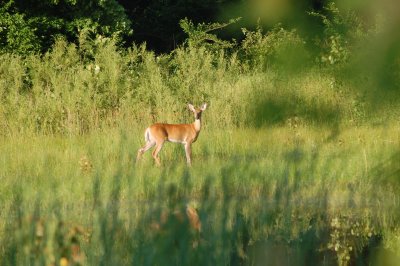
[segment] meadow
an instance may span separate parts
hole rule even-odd
[[[351,262],[396,265],[399,247],[398,224],[398,162],[399,128],[362,128],[341,131],[335,139],[331,139],[331,131],[306,128],[275,127],[269,129],[220,131],[208,132],[206,128],[194,147],[194,166],[186,168],[183,147],[171,144],[164,147],[162,154],[163,167],[156,168],[149,154],[140,163],[135,165],[136,150],[142,141],[140,130],[117,129],[78,137],[36,136],[4,141],[1,146],[2,208],[2,258],[4,264],[56,264],[64,257],[75,263],[88,265],[103,264],[214,264],[287,265],[304,265],[311,262],[326,265],[345,264]],[[182,209],[188,204],[197,208],[202,222],[202,229],[200,237],[179,220],[167,223],[162,231],[152,229],[151,224],[160,220],[160,211]],[[78,254],[72,252],[74,243],[81,248]],[[200,241],[196,248],[192,248],[192,241]]]
[[[290,65],[278,63],[289,60],[287,54],[300,54],[304,60],[304,50],[295,32],[278,29],[267,35],[248,32],[241,49],[232,51],[191,44],[181,47],[166,55],[156,55],[143,45],[120,51],[111,38],[88,43],[83,40],[79,47],[62,39],[58,40],[51,51],[42,56],[35,55],[24,57],[8,54],[0,54],[0,181],[0,203],[2,208],[0,223],[0,260],[3,265],[328,265],[397,265],[400,252],[399,209],[400,110],[395,91],[379,91],[379,103],[374,88],[379,80],[372,77],[347,78],[345,69],[302,61],[290,61]],[[210,104],[203,116],[203,127],[198,140],[193,145],[193,167],[187,167],[183,147],[168,143],[161,152],[162,167],[156,167],[148,152],[140,162],[135,162],[137,151],[144,143],[144,129],[153,122],[189,123],[193,120],[186,103],[198,105],[204,102]],[[187,204],[197,209],[202,225],[201,232],[192,229],[184,214]]]

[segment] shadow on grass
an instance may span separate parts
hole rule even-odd
[[[295,124],[303,121],[309,124],[320,125],[326,127],[335,127],[341,121],[342,117],[341,111],[332,106],[305,104],[295,97],[290,98],[276,97],[278,98],[262,99],[255,103],[253,112],[255,116],[251,119],[256,127],[279,125],[290,123]]]

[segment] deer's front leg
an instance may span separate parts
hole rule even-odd
[[[191,163],[191,142],[189,142],[185,144],[185,148],[187,163],[190,167]]]

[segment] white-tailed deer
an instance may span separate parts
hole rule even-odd
[[[152,125],[145,130],[145,139],[146,143],[143,147],[138,150],[137,160],[141,158],[142,154],[154,146],[157,146],[152,153],[152,155],[157,165],[160,165],[160,160],[158,154],[166,141],[184,144],[186,154],[187,164],[191,166],[191,144],[195,142],[197,139],[201,129],[201,118],[202,112],[206,109],[207,105],[205,102],[200,108],[195,108],[192,104],[188,104],[189,109],[194,113],[195,121],[191,124],[171,124],[157,123]]]

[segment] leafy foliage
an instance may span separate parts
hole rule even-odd
[[[357,16],[356,12],[352,10],[346,11],[342,11],[336,6],[335,2],[331,2],[324,8],[325,14],[316,12],[309,12],[310,15],[320,18],[323,24],[324,29],[322,38],[317,38],[316,41],[317,45],[321,50],[321,54],[318,60],[322,63],[334,65],[348,62],[351,55],[357,47],[355,45],[368,35],[368,30],[359,16]]]
[[[274,66],[281,66],[287,69],[300,69],[300,67],[306,64],[309,56],[308,56],[304,41],[295,30],[288,31],[279,25],[264,35],[263,30],[259,24],[255,31],[250,31],[246,29],[242,29],[245,38],[242,42],[241,48],[244,54],[246,61],[254,67],[259,67],[263,69]]]
[[[140,43],[146,42],[148,48],[158,52],[170,52],[184,42],[186,38],[180,27],[179,23],[183,18],[187,18],[195,23],[213,21],[217,18],[219,13],[223,10],[224,5],[236,1],[230,0],[205,0],[201,1],[185,0],[149,0],[143,1],[119,0],[118,2],[124,7],[132,24],[132,28],[134,32],[133,36],[127,41],[131,42]]]
[[[186,18],[180,21],[180,25],[183,30],[188,36],[187,42],[190,47],[198,47],[203,46],[209,49],[216,49],[214,50],[230,48],[234,46],[233,42],[226,41],[219,39],[215,34],[209,33],[226,27],[239,21],[240,18],[235,19],[231,19],[228,23],[201,23],[195,26],[194,23]]]
[[[0,10],[1,17],[0,22],[0,49],[7,52],[11,52],[26,55],[30,53],[45,52],[51,47],[55,40],[54,38],[59,35],[64,36],[70,41],[77,42],[79,35],[82,30],[90,30],[93,35],[101,35],[107,37],[115,36],[122,37],[131,34],[130,23],[125,14],[125,10],[120,6],[116,0],[112,0],[82,1],[78,0],[64,1],[41,1],[33,0],[25,1],[9,0]]]
[[[14,52],[19,54],[23,54],[36,53],[40,51],[40,42],[38,36],[34,33],[36,32],[35,27],[31,21],[27,21],[25,16],[22,14],[11,14],[7,12],[8,7],[9,5],[0,8],[0,49],[4,52]]]

